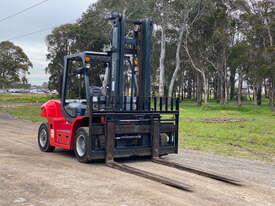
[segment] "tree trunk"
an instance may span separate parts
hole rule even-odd
[[[222,55],[221,69],[223,78],[222,91],[222,99],[221,103],[223,104],[227,104],[228,100],[228,91],[227,74],[227,61],[226,50],[227,49],[223,48],[223,53],[222,51],[223,57]]]
[[[224,105],[223,104],[225,103],[225,99],[224,90],[225,89],[224,86],[225,85],[224,80],[224,75],[222,75],[224,74],[220,75],[220,86],[219,84],[220,88],[220,104]]]
[[[257,91],[256,95],[257,99],[256,97],[257,101],[257,105],[260,106],[262,102],[261,103],[262,97],[262,84],[260,81],[257,85],[257,86],[256,90],[257,89],[256,93]]]
[[[272,106],[273,101],[272,103],[273,98],[272,94],[273,92],[273,80],[271,77],[268,81],[268,92],[269,106],[272,107]]]
[[[204,72],[202,72],[203,83],[204,91],[204,104],[208,104],[208,82],[206,78],[206,76]]]
[[[230,100],[233,100],[235,96],[235,83],[236,69],[232,69],[231,71],[230,80]]]
[[[242,104],[242,87],[243,81],[242,74],[239,74],[238,85],[238,96],[237,100],[238,106],[241,106]]]
[[[274,108],[275,106],[275,78],[273,78],[272,89],[272,108]]]
[[[253,101],[255,106],[257,106],[257,87],[255,84],[253,87]]]
[[[165,30],[162,26],[161,31],[161,48],[159,62],[159,68],[160,72],[159,79],[159,96],[162,97],[164,96],[164,92],[165,78],[165,63],[166,47],[166,35]]]
[[[221,77],[219,72],[218,71],[217,78],[217,99],[216,97],[217,103],[220,102],[221,96]]]
[[[268,79],[264,79],[263,88],[264,86],[264,96],[265,98],[269,98],[268,85]]]
[[[182,85],[181,96],[181,100],[183,101],[185,97],[185,85]]]
[[[198,68],[194,62],[192,57],[189,51],[187,44],[187,40],[185,42],[185,46],[184,47],[187,54],[190,60],[191,64],[195,71],[201,75],[203,75],[204,74],[205,76],[205,71],[202,71],[204,70]],[[198,102],[200,106],[202,102],[202,86],[201,81],[199,85],[200,89],[199,94],[199,99],[197,98],[197,104]],[[202,83],[207,85],[205,81],[203,80],[206,80],[206,78],[202,80],[205,82]],[[198,88],[198,82],[197,84],[197,90]],[[197,92],[197,96],[198,98],[198,90]],[[187,38],[187,37],[186,35],[186,40]],[[206,90],[205,92],[207,92]]]
[[[182,25],[180,29],[180,33],[178,39],[176,53],[176,67],[170,82],[168,94],[169,97],[172,97],[173,93],[173,91],[174,85],[178,75],[179,70],[180,72],[181,61],[180,54],[183,38],[183,36],[185,28],[185,24],[182,24]]]
[[[196,99],[197,105],[201,106],[202,104],[202,87],[201,74],[198,72],[197,71],[196,78]]]
[[[224,104],[227,104],[228,102],[228,92],[227,79],[225,79],[224,84]]]
[[[275,78],[271,78],[270,82],[269,97],[269,104],[272,110],[273,108],[274,110],[275,104]]]
[[[225,68],[224,75],[224,103],[227,104],[228,102],[228,88],[227,73],[227,68]]]
[[[208,101],[211,101],[212,97],[212,90],[211,81],[212,80],[208,79]]]
[[[190,100],[196,100],[196,91],[197,93],[196,88],[197,83],[196,80],[197,82],[196,77],[196,73],[197,73],[196,71],[193,78],[192,89],[192,97],[191,95],[192,99]]]
[[[250,102],[252,102],[250,91],[249,85],[247,88],[247,92],[249,99]]]
[[[219,82],[219,77],[218,79],[216,74],[213,82],[213,87],[214,91],[213,89],[213,95],[215,100],[218,101],[218,95],[219,97],[218,90],[219,86],[217,85],[219,85],[218,80]]]
[[[188,80],[187,87],[187,99],[191,100],[192,98],[192,89],[191,76]]]
[[[269,25],[268,24],[268,20],[266,19],[264,19],[264,22],[266,26],[268,35],[269,37],[269,41],[271,48],[273,45],[273,38],[271,29]]]

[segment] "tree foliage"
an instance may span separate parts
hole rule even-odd
[[[78,51],[77,47],[80,35],[80,26],[77,24],[66,24],[54,29],[50,35],[48,35],[46,40],[48,48],[49,53],[47,54],[47,58],[50,62],[46,68],[46,72],[50,74],[49,81],[49,89],[55,89],[59,90],[62,78],[62,74],[64,63],[64,56]]]
[[[0,88],[9,88],[21,84],[25,86],[28,82],[25,75],[29,73],[29,69],[32,68],[32,64],[27,56],[21,48],[8,41],[5,41],[0,43]]]
[[[131,19],[142,18],[150,16],[155,21],[153,40],[153,93],[161,96],[168,95],[175,95],[196,100],[198,104],[207,103],[209,99],[214,99],[224,105],[230,100],[240,100],[245,93],[249,98],[254,99],[255,104],[261,104],[262,89],[265,88],[265,95],[269,98],[271,107],[275,105],[275,48],[274,44],[275,22],[275,6],[272,0],[192,0],[144,0],[140,1],[128,0],[99,0],[88,8],[76,24],[64,25],[57,28],[48,36],[47,41],[49,51],[48,58],[50,62],[47,71],[51,74],[49,87],[54,88],[58,87],[58,77],[61,73],[61,67],[64,55],[81,50],[89,50],[100,51],[108,41],[110,25],[104,20],[104,16],[112,11],[118,11]]]

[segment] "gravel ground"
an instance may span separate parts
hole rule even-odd
[[[209,171],[213,171],[222,174],[235,177],[242,180],[256,183],[261,184],[275,188],[275,164],[268,163],[259,161],[253,161],[244,159],[240,159],[218,155],[213,154],[204,152],[189,150],[180,150],[178,155],[169,155],[166,159],[189,166],[203,168]]]
[[[164,158],[177,162],[211,171],[236,177],[243,181],[244,186],[233,186],[204,177],[142,160],[126,163],[129,165],[181,181],[194,187],[194,192],[185,192],[139,177],[106,167],[103,163],[85,164],[78,163],[71,152],[66,152],[59,150],[53,153],[43,153],[39,151],[36,142],[36,138],[38,125],[27,121],[17,120],[5,114],[0,114],[0,205],[6,206],[13,205],[43,206],[64,205],[115,205],[119,206],[146,205],[190,205],[194,206],[209,205],[248,205],[271,206],[275,205],[275,165],[262,162],[225,157],[202,152],[187,150],[180,150],[180,155],[170,155]]]

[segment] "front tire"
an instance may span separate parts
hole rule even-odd
[[[40,125],[38,133],[38,144],[41,151],[46,152],[53,152],[55,148],[56,147],[54,147],[50,145],[50,141],[49,130],[47,124],[44,123]]]
[[[74,138],[74,149],[75,155],[78,161],[83,163],[87,163],[91,161],[88,159],[87,144],[89,136],[89,129],[86,127],[82,127],[78,129]]]

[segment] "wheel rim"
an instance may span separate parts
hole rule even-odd
[[[45,148],[44,147],[46,146],[47,142],[48,134],[47,136],[47,131],[44,129],[42,129],[39,136],[39,140],[41,147]]]
[[[80,157],[84,156],[86,152],[86,144],[85,139],[83,135],[79,135],[81,136],[78,136],[76,143],[76,148],[77,152]]]

